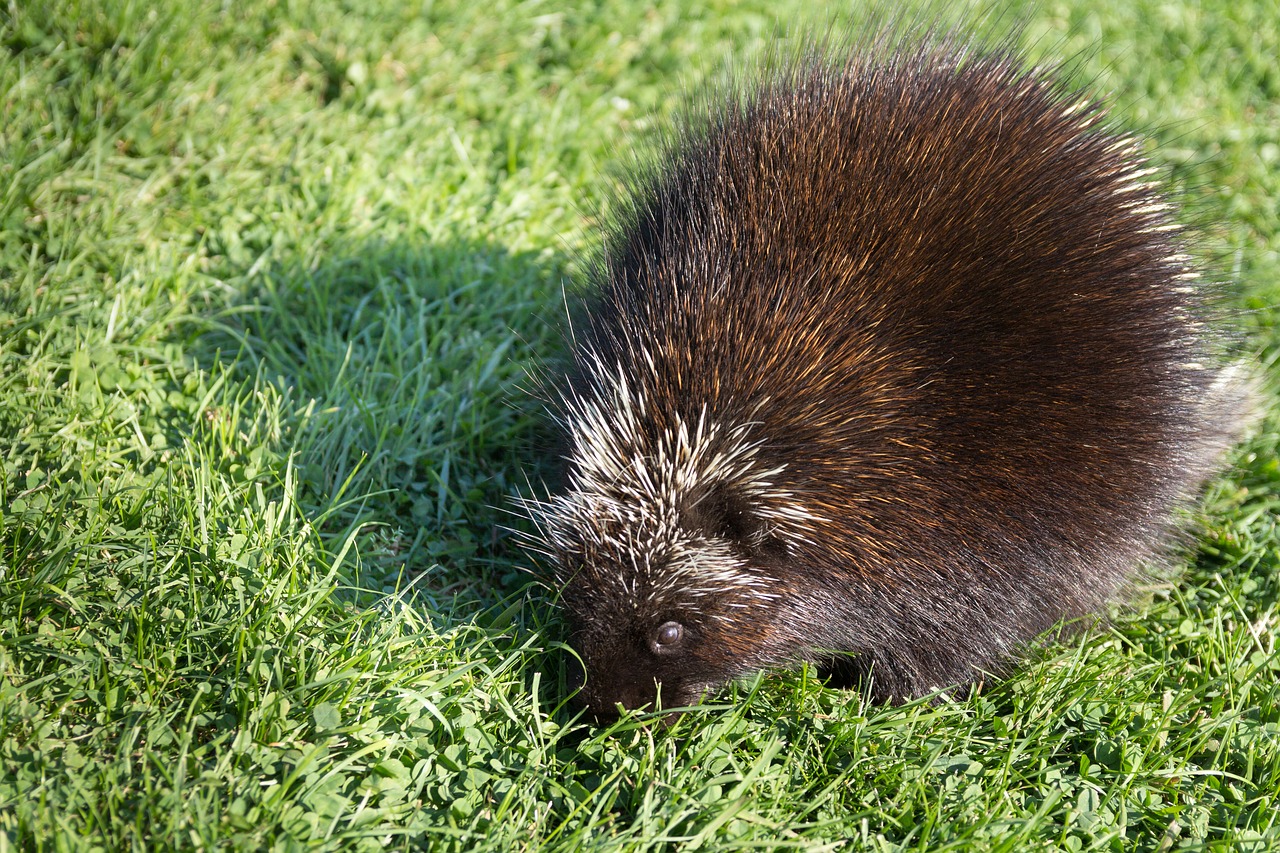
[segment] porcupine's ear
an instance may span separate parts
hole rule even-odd
[[[773,534],[766,519],[754,509],[751,501],[731,484],[720,481],[695,497],[682,513],[683,526],[689,530],[695,530],[710,538],[724,539],[750,557],[759,559],[769,557],[779,558],[787,555],[786,543]]]

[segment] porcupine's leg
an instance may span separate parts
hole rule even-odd
[[[871,700],[876,703],[899,702],[921,692],[919,681],[911,665],[890,655],[866,653],[836,655],[819,665],[819,675],[829,687],[836,689],[847,689],[856,688],[869,691]]]

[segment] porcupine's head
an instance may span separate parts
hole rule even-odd
[[[722,428],[705,411],[687,420],[649,398],[633,377],[594,358],[589,370],[581,373],[562,414],[568,447],[564,488],[540,512],[545,551],[554,559],[561,600],[573,629],[570,641],[586,668],[570,677],[582,687],[578,699],[599,717],[613,717],[619,705],[628,709],[688,706],[731,679],[789,659],[796,642],[787,636],[778,614],[787,597],[782,566],[794,536],[802,536],[809,520],[775,481],[783,469],[762,459],[745,426]]]

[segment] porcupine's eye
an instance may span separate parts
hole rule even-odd
[[[684,636],[684,628],[681,623],[674,621],[669,621],[658,627],[653,636],[653,647],[655,652],[667,652],[674,651]]]

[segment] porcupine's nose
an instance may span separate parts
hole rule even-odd
[[[646,676],[635,678],[617,678],[602,670],[587,672],[580,661],[575,658],[569,664],[566,681],[569,688],[577,691],[575,701],[581,707],[585,708],[597,723],[606,723],[617,719],[622,711],[651,710],[656,706],[659,686],[655,680]]]

